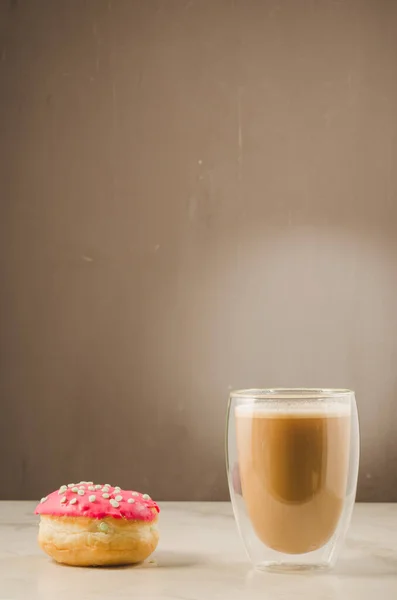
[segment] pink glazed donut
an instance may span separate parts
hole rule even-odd
[[[155,550],[159,538],[157,528],[159,507],[148,495],[113,487],[109,484],[101,485],[91,482],[81,481],[80,483],[64,485],[46,497],[42,498],[35,511],[40,517],[38,542],[41,548],[57,562],[76,566],[102,566],[134,564],[143,561]]]

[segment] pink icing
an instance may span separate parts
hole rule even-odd
[[[67,488],[65,491],[56,490],[40,502],[35,510],[35,514],[43,515],[83,517],[102,519],[106,517],[121,518],[132,520],[149,522],[155,520],[159,509],[158,505],[151,499],[137,492],[122,490],[116,490],[111,486],[103,491],[103,487],[93,490],[88,489],[96,484],[81,482]],[[110,499],[115,500],[117,495],[123,498],[118,500],[119,507],[112,506]],[[84,496],[72,491],[76,487],[84,491]],[[109,494],[109,498],[103,498],[104,493]],[[95,500],[89,501],[90,496],[95,496]],[[135,503],[129,503],[127,499],[133,499]],[[76,503],[70,503],[71,499],[76,499]],[[60,502],[65,497],[66,501]],[[156,512],[150,510],[154,508]]]

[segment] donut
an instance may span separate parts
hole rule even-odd
[[[58,563],[76,566],[111,566],[131,564],[142,562],[155,550],[159,538],[157,528],[159,507],[148,495],[133,491],[126,491],[117,486],[95,484],[91,482],[81,481],[80,483],[64,485],[41,500],[34,512],[40,516],[38,542],[43,551]]]

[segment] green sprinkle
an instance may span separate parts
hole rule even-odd
[[[110,498],[110,495],[107,493],[103,493],[102,496],[103,498],[108,499]]]
[[[143,494],[143,499],[148,500],[150,500],[151,499],[149,495],[147,494]]]
[[[94,495],[90,495],[89,497],[89,501],[92,502],[94,502],[96,500],[96,496]]]
[[[107,533],[109,531],[109,527],[105,522],[101,522],[99,526],[100,531]]]
[[[40,503],[42,503],[46,502],[47,498],[48,497],[43,497],[42,499],[41,497]]]
[[[71,491],[75,493],[79,492],[78,491],[78,489],[76,486],[72,488]]]
[[[123,497],[121,495],[117,495],[116,497],[115,495],[115,500],[119,502],[123,500]]]
[[[82,489],[79,489],[77,493],[80,495],[84,495],[85,493],[86,492]]]
[[[129,498],[128,501],[128,503],[132,504],[136,502],[135,501],[133,498]]]
[[[114,499],[110,499],[110,503],[114,508],[118,508],[119,507],[119,503]]]
[[[70,501],[70,503],[71,505],[76,504],[77,500],[76,498],[72,498]]]
[[[63,496],[60,501],[61,503],[62,504],[66,502],[67,500],[66,496]]]

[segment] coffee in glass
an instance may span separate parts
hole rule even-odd
[[[232,392],[229,403],[227,441],[227,456],[229,483],[235,515],[249,554],[256,566],[277,569],[299,569],[331,566],[335,560],[340,543],[348,526],[355,497],[358,466],[358,424],[354,393],[347,390],[295,390],[281,389]]]

